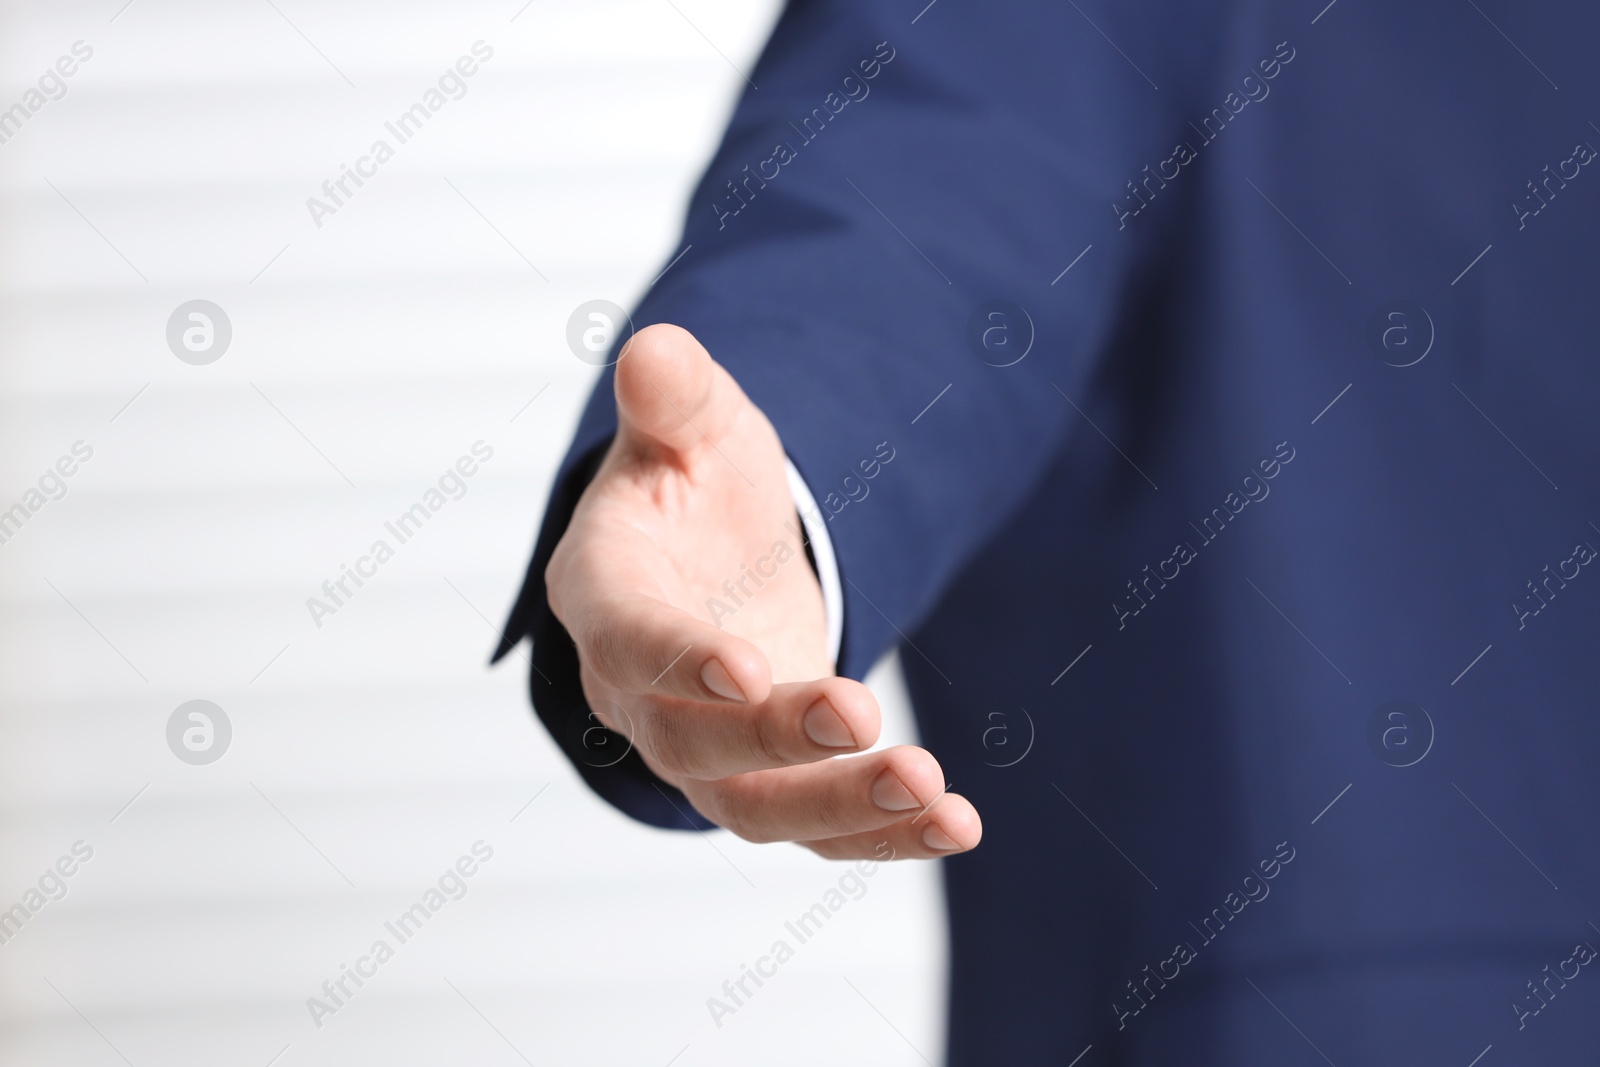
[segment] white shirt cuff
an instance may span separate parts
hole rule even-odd
[[[804,480],[792,462],[785,459],[790,490],[812,551],[823,595],[828,639],[829,658],[836,670],[842,642],[843,608],[842,586],[836,558],[824,517]]]

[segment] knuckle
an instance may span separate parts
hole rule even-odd
[[[860,828],[853,817],[854,805],[842,795],[830,791],[818,797],[812,812],[813,817],[826,836],[833,837],[845,836],[854,832]]]
[[[694,741],[693,732],[685,715],[659,709],[645,720],[642,730],[642,743],[654,757],[672,772],[694,778],[705,777],[706,762]]]
[[[751,805],[741,791],[725,781],[713,784],[707,791],[708,803],[715,811],[714,821],[739,837],[753,843],[770,843],[774,838],[764,830],[760,820],[752,817]]]
[[[564,580],[567,563],[570,552],[567,548],[567,541],[564,537],[557,545],[542,575],[545,587],[547,602],[553,614],[564,625],[568,624],[563,595],[567,588]]]
[[[624,641],[615,627],[601,624],[587,625],[578,644],[581,658],[586,658],[595,672],[607,680],[616,683],[626,678],[632,655],[628,643]]]
[[[768,714],[756,714],[747,732],[746,746],[750,758],[763,768],[774,768],[786,766],[792,762],[786,752],[787,746],[781,729]]]

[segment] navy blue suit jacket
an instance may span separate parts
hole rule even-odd
[[[982,846],[945,863],[953,954],[949,1048],[951,1064],[1066,1064],[1091,1044],[1090,1065],[1473,1063],[1594,1064],[1600,1051],[1600,861],[1600,662],[1598,281],[1600,16],[1591,5],[1478,0],[1186,3],[807,2],[786,10],[689,208],[682,255],[637,308],[634,323],[673,322],[692,330],[766,413],[828,515],[847,600],[840,672],[855,677],[898,646],[925,743],[986,822]],[[541,571],[615,423],[609,375],[600,381],[562,469],[506,641],[534,638],[533,704],[599,795],[658,827],[706,825],[587,716],[570,641],[547,609]]]

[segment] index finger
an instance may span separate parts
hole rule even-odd
[[[605,684],[626,694],[671,696],[697,701],[756,703],[766,700],[772,690],[771,670],[766,658],[754,644],[645,594],[627,594],[582,607],[573,618],[562,620],[577,646],[581,660]]]

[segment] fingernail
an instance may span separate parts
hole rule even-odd
[[[936,825],[931,824],[923,830],[922,838],[923,844],[932,849],[943,851],[950,851],[957,850],[960,846]]]
[[[921,804],[893,771],[882,773],[872,787],[872,799],[877,806],[886,811],[897,812],[920,808]]]
[[[817,745],[829,748],[845,748],[852,749],[860,747],[841,717],[823,697],[817,700],[803,715],[803,727],[806,734]]]
[[[724,666],[716,658],[707,661],[701,668],[700,676],[704,685],[715,694],[729,700],[747,702],[748,698],[738,687]]]

